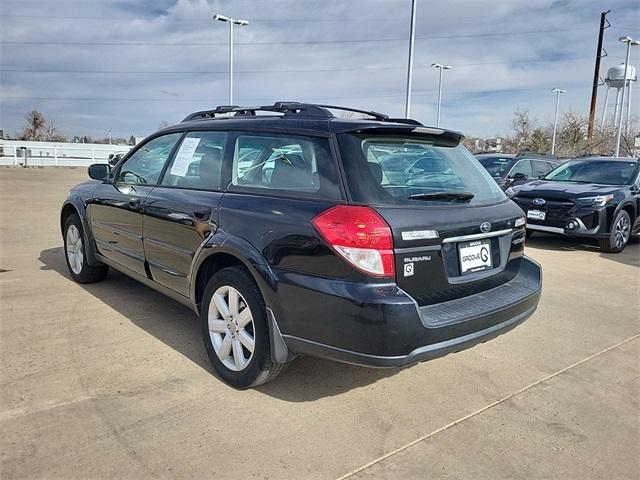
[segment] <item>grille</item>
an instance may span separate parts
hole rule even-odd
[[[538,206],[533,203],[533,199],[538,197],[522,197],[516,196],[513,200],[525,210],[532,209],[540,210],[545,212],[546,216],[545,220],[541,222],[533,219],[527,219],[527,222],[533,224],[538,224],[562,228],[564,228],[568,214],[568,211],[573,208],[574,202],[563,199],[551,198],[545,198],[545,204]]]

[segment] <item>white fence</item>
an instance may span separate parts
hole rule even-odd
[[[64,143],[17,141],[0,140],[0,165],[54,166],[86,166],[96,163],[106,163],[111,154],[125,153],[129,151],[131,147],[127,145]]]

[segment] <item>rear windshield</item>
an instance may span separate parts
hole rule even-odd
[[[555,169],[546,176],[544,180],[584,183],[592,183],[612,185],[626,185],[632,183],[632,179],[638,162],[614,161],[582,160],[574,160],[566,163]]]
[[[506,172],[514,160],[510,158],[498,157],[485,157],[483,158],[479,158],[478,160],[483,167],[494,177],[502,177]]]
[[[461,145],[449,146],[436,144],[437,140],[432,141],[409,136],[392,136],[343,134],[338,136],[342,159],[353,200],[357,202],[388,205],[417,204],[455,204],[462,203],[476,205],[496,203],[506,200],[506,196],[490,175],[467,149]]]

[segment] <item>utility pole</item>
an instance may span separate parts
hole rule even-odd
[[[600,81],[600,66],[601,58],[607,54],[602,55],[602,49],[604,30],[610,26],[610,24],[606,18],[606,16],[611,10],[601,13],[600,22],[599,33],[596,56],[591,101],[588,128],[588,138],[592,138],[597,102],[597,93]]]
[[[413,61],[414,41],[415,43],[416,4],[417,0],[412,0],[411,15],[411,26],[410,33],[409,52],[407,76],[406,94],[405,111],[405,118],[409,118],[410,114],[411,106],[411,93],[412,77]]]

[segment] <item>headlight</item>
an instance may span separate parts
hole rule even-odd
[[[605,195],[590,197],[586,197],[580,198],[580,201],[588,204],[593,206],[600,207],[604,206],[608,203],[613,200],[614,196],[613,193],[609,195]]]

